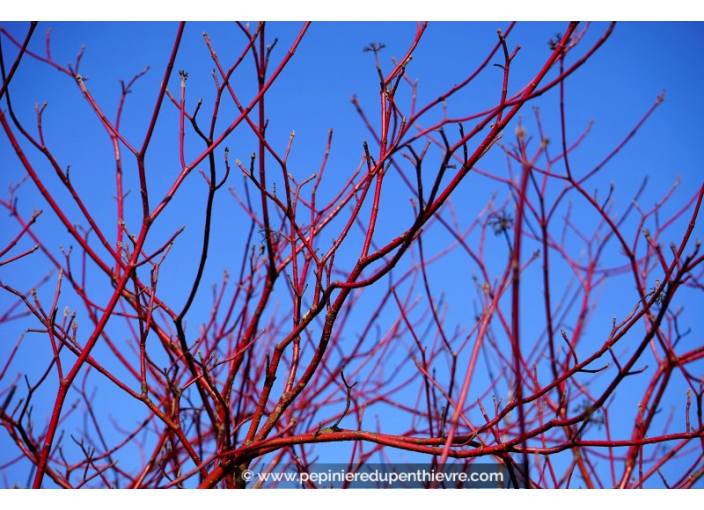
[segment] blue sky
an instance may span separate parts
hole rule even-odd
[[[619,23],[610,39],[569,81],[566,88],[568,139],[574,140],[593,120],[592,130],[571,160],[577,169],[590,169],[623,139],[665,89],[665,101],[635,137],[590,183],[604,197],[613,181],[616,209],[625,209],[647,174],[649,184],[640,202],[651,207],[680,177],[681,184],[663,211],[671,213],[690,199],[704,180],[700,146],[704,135],[704,68],[700,65],[704,42],[701,23]],[[361,50],[372,41],[386,44],[380,59],[388,70],[391,57],[400,57],[414,37],[415,23],[314,23],[288,66],[267,97],[268,137],[282,151],[294,129],[295,139],[290,159],[291,173],[300,181],[317,171],[324,153],[328,129],[334,128],[333,144],[321,197],[332,196],[360,161],[362,141],[371,139],[349,99],[355,95],[366,110],[373,113],[378,103],[378,82],[372,55]],[[79,68],[89,89],[110,119],[116,114],[120,83],[151,65],[150,71],[136,83],[125,107],[122,132],[129,141],[141,139],[176,31],[175,23],[41,23],[29,48],[43,55],[45,30],[51,26],[52,56],[58,63],[72,62],[83,44],[86,49]],[[34,128],[34,103],[49,102],[43,121],[47,143],[63,167],[70,164],[76,185],[100,223],[114,221],[114,164],[109,139],[70,78],[29,57],[23,61],[11,87],[13,107],[21,119]],[[509,23],[452,23],[431,23],[406,72],[418,82],[418,103],[433,99],[473,70],[496,43],[496,29]],[[178,227],[189,222],[163,272],[162,290],[178,304],[184,301],[183,279],[193,278],[181,269],[196,261],[202,218],[203,185],[193,179],[169,206],[147,246],[158,247]],[[231,24],[210,24],[188,23],[175,69],[188,70],[187,109],[202,97],[205,115],[211,110],[214,90],[210,73],[213,66],[201,34],[206,30],[219,54],[230,61],[241,46],[241,36]],[[216,203],[217,228],[202,290],[190,315],[192,333],[210,308],[210,284],[221,280],[223,268],[233,273],[240,265],[238,228],[245,219],[231,196],[221,196]],[[449,328],[467,326],[474,292],[467,258],[456,251],[429,269],[437,292],[447,294]],[[508,39],[509,48],[522,45],[513,66],[512,83],[524,83],[549,53],[548,40],[565,29],[565,23],[519,23]],[[179,171],[177,110],[167,103],[150,157],[150,192],[163,194]],[[450,115],[463,115],[495,104],[502,73],[495,67],[482,74],[473,87],[447,104]],[[495,191],[499,203],[507,198],[507,190],[493,182],[469,176],[453,202],[466,225],[486,205]],[[595,332],[609,325],[612,314],[623,316],[633,307],[632,281],[618,278],[600,294],[604,315],[593,316]],[[379,243],[399,235],[398,220],[410,218],[409,190],[397,187],[387,190],[378,231]],[[29,182],[19,192],[20,210],[27,214],[36,207],[45,210],[36,231],[54,247],[67,242],[64,233]],[[36,256],[0,269],[0,279],[25,289],[35,284],[48,266]],[[553,90],[531,103],[540,108],[544,128],[556,145],[559,140],[558,94]],[[25,173],[3,133],[0,137],[0,174],[3,186],[20,180]],[[278,61],[300,30],[301,23],[270,23],[266,33],[279,39],[273,59]],[[238,131],[227,142],[233,159],[247,161],[254,147],[252,137]],[[684,292],[681,303],[692,328],[702,323],[694,312],[704,306],[702,294]],[[6,339],[0,346],[0,362],[28,324],[17,321],[0,326]],[[505,157],[496,147],[479,166],[505,175]],[[244,97],[254,92],[250,62],[234,81]],[[38,154],[25,143],[22,147],[56,192],[61,192]],[[446,234],[432,232],[428,238],[430,253],[438,253],[452,241]],[[138,226],[139,212],[136,187],[128,202],[127,223]],[[25,345],[12,369],[23,370],[36,353]],[[379,298],[373,294],[360,300],[359,317],[373,310]],[[27,23],[2,23],[16,39],[23,39]],[[12,61],[17,49],[2,35],[2,48],[6,63]],[[193,158],[202,149],[193,135],[187,135],[186,153]],[[594,23],[584,38],[593,43],[606,27],[605,23]],[[531,108],[521,113],[530,136],[537,130]],[[133,403],[120,401],[121,420],[139,412]],[[89,281],[92,292],[106,300],[110,295],[99,280]],[[686,223],[680,220],[662,243],[668,244],[684,231]],[[7,470],[9,482],[23,482],[24,466]],[[505,247],[497,241],[489,258],[504,258]],[[624,432],[628,430],[634,409],[624,410]],[[227,186],[241,187],[241,177],[234,171]],[[580,217],[577,204],[575,222],[590,225],[594,217]],[[674,382],[673,402],[677,400],[685,385]],[[0,464],[16,455],[1,447]],[[340,253],[340,264],[358,253],[353,250]],[[527,322],[527,335],[538,332],[541,325]],[[178,75],[174,72],[169,90],[178,93]],[[386,327],[397,318],[390,313],[380,320]],[[42,291],[48,300],[54,291],[51,282]],[[0,232],[2,242],[14,234],[3,227]],[[526,296],[526,315],[531,315],[532,296]],[[41,395],[46,406],[53,398],[49,392]],[[3,292],[0,303],[3,308],[11,302]],[[134,164],[126,162],[126,174],[134,173]],[[700,221],[695,230],[696,238],[704,233]],[[224,105],[223,118],[234,109]],[[0,432],[0,445],[10,440]]]

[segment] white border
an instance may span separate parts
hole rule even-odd
[[[310,490],[268,490],[266,495],[251,490],[235,493],[224,491],[158,491],[154,490],[132,491],[113,491],[110,497],[110,505],[105,504],[106,495],[99,491],[24,491],[2,490],[0,494],[8,508],[23,508],[37,506],[54,510],[76,510],[106,507],[113,508],[148,508],[156,506],[173,510],[192,509],[278,508],[285,510],[300,508],[307,510],[358,510],[362,508],[383,509],[387,508],[412,510],[419,509],[448,508],[495,510],[506,508],[519,508],[523,510],[541,510],[558,507],[574,510],[592,510],[596,507],[624,508],[645,506],[648,502],[655,505],[683,506],[692,503],[696,497],[682,491],[649,490],[631,491],[601,490],[577,495],[564,491],[472,490],[474,489],[433,491],[413,490],[353,490],[346,492],[335,490]]]
[[[694,11],[693,3],[682,0],[669,0],[665,6],[662,2],[642,0],[637,3],[609,0],[592,0],[588,2],[567,2],[563,0],[431,0],[357,0],[353,2],[298,0],[219,1],[211,0],[159,2],[144,0],[123,0],[112,2],[101,2],[82,0],[29,0],[18,2],[3,0],[2,20],[23,20],[32,19],[61,21],[76,20],[105,20],[144,21],[185,19],[200,20],[264,19],[269,20],[352,20],[361,21],[384,20],[486,20],[507,19],[532,21],[546,20],[590,19],[595,20],[701,20],[703,10]]]

